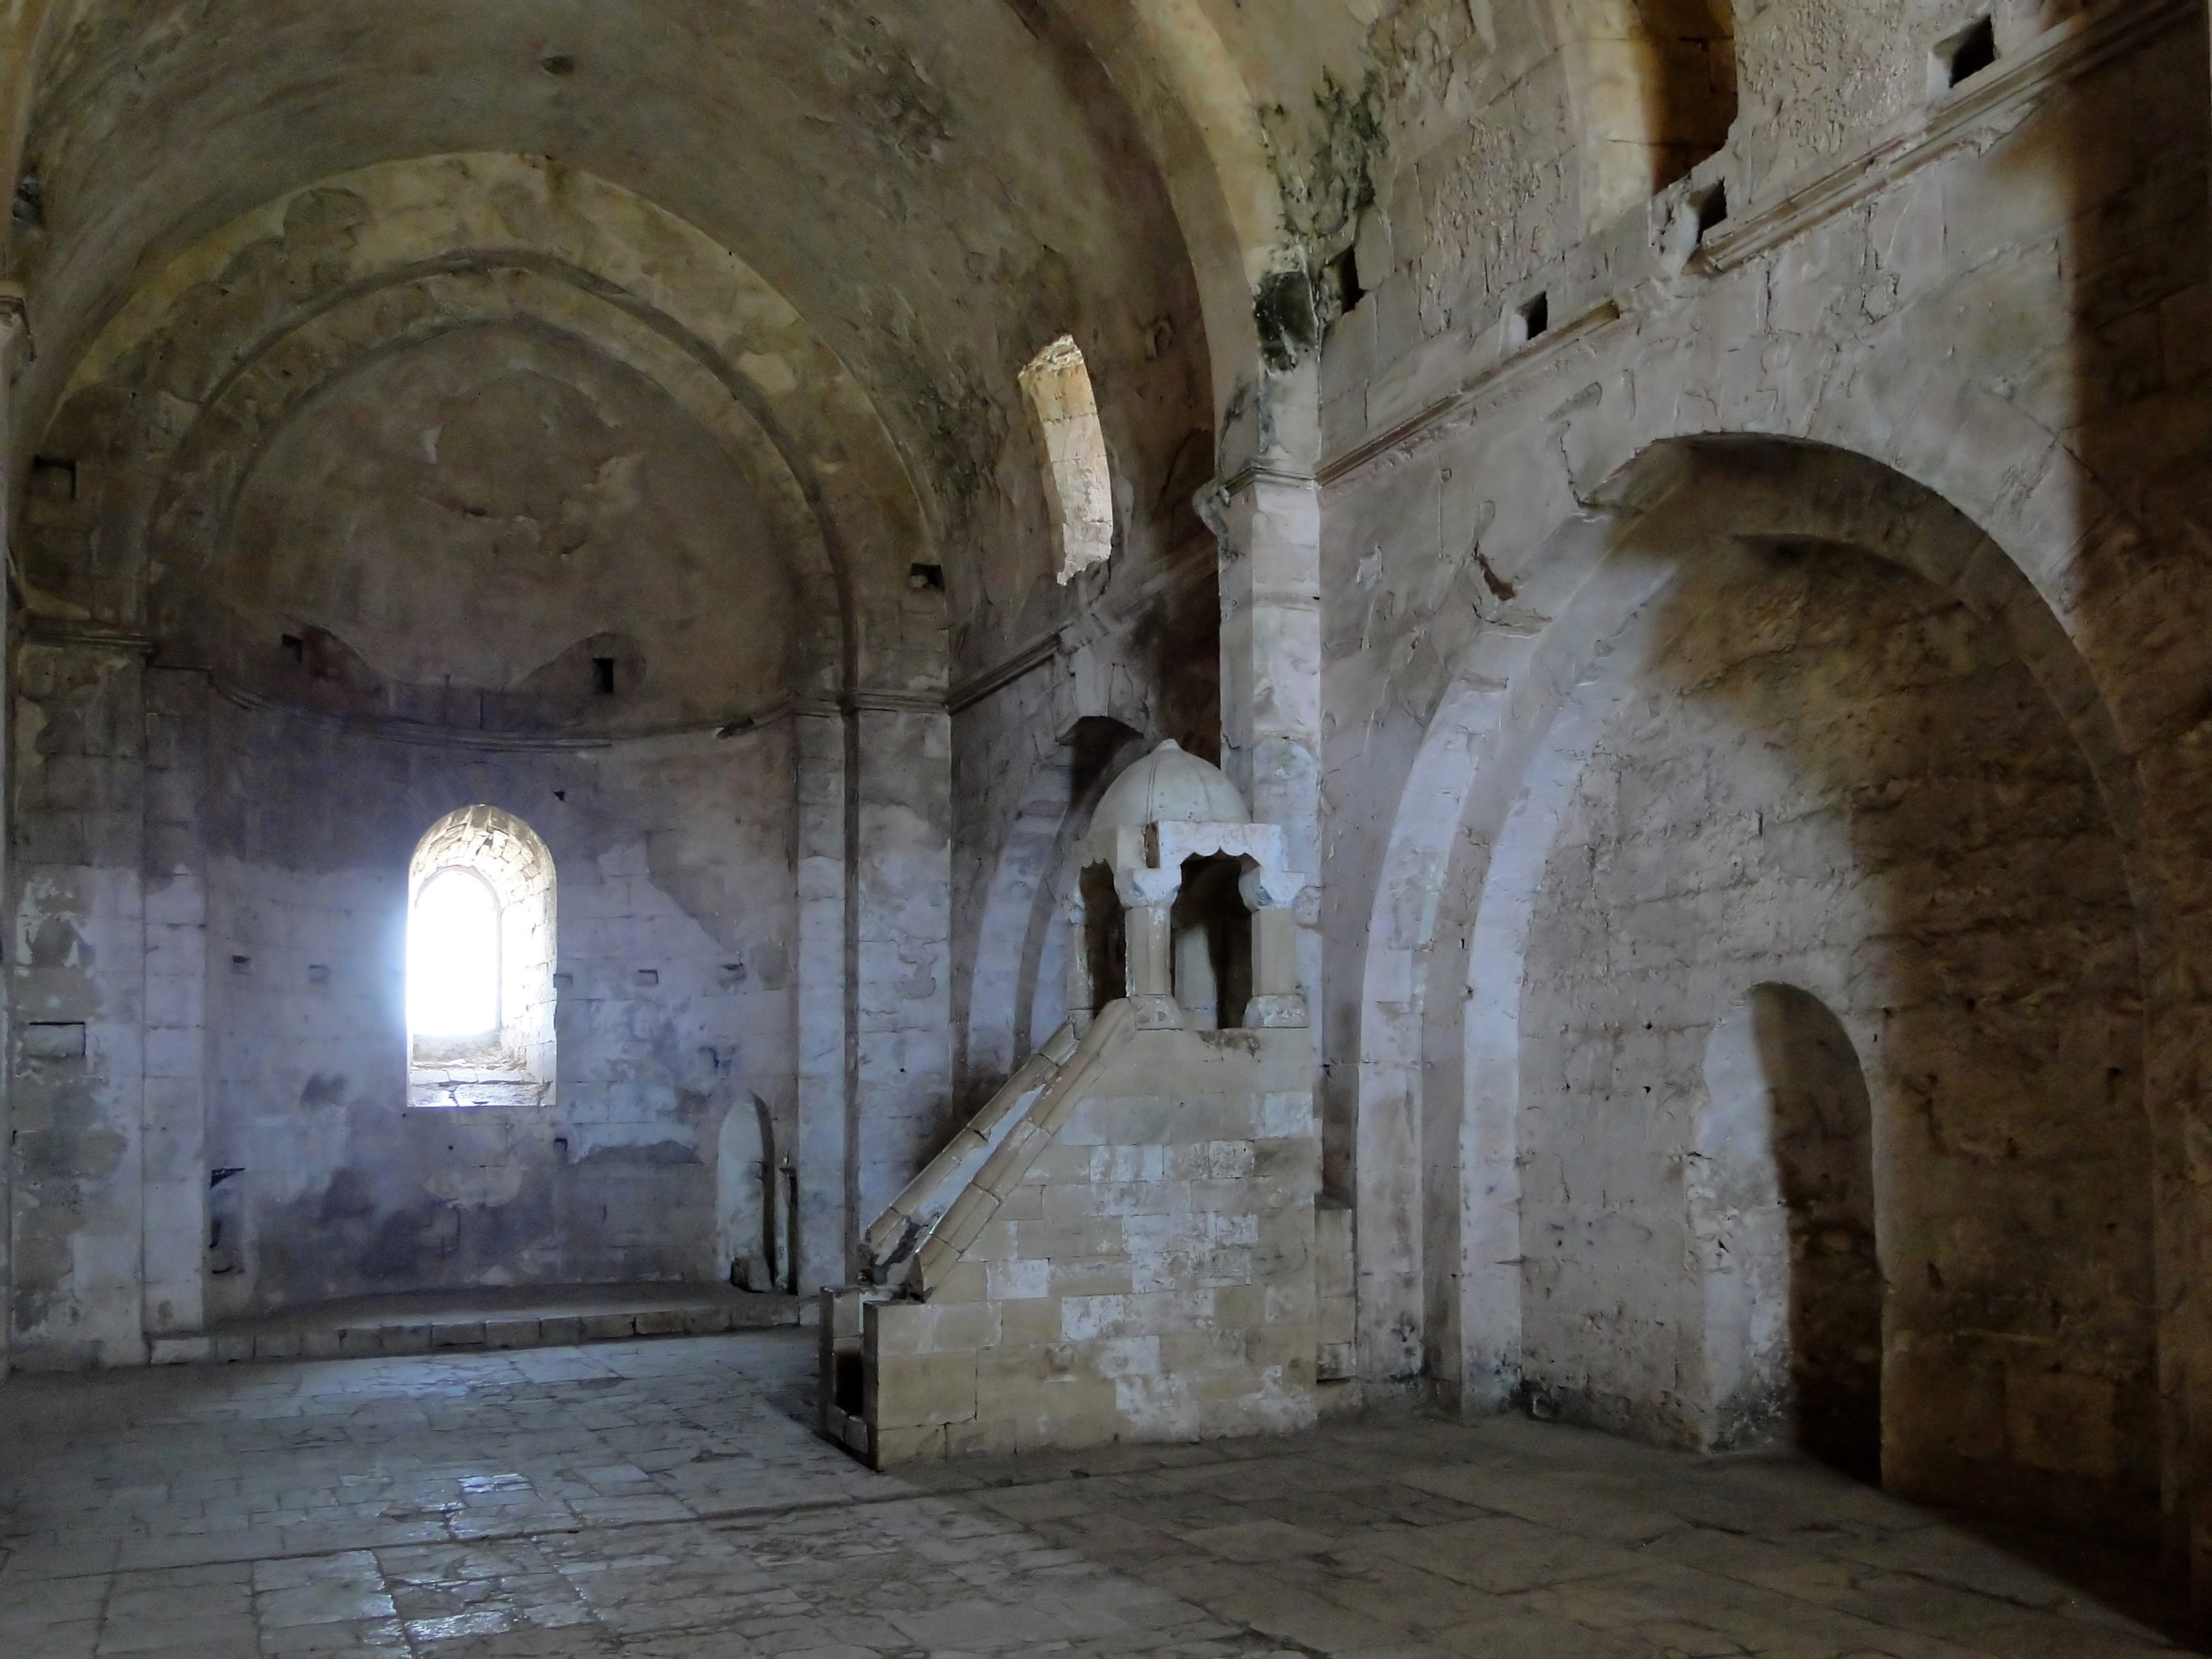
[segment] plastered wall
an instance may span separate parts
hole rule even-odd
[[[26,1061],[23,1092],[53,1131],[22,1162],[20,1248],[40,1265],[18,1282],[17,1363],[124,1362],[142,1354],[140,1291],[125,1281],[142,1249],[155,1276],[147,1330],[190,1332],[208,1319],[349,1294],[482,1285],[723,1278],[718,1224],[723,1120],[731,1111],[790,1125],[794,1110],[793,760],[787,724],[724,741],[706,735],[568,751],[469,751],[353,735],[311,717],[242,711],[208,693],[204,677],[155,673],[58,648],[54,678],[27,683],[24,706],[51,727],[23,756],[27,797],[52,801],[53,838],[27,846],[18,996],[57,1026],[85,1022],[87,1054]],[[551,848],[560,878],[556,1088],[544,1110],[409,1109],[403,973],[408,864],[421,834],[453,806],[482,801],[524,816]],[[87,743],[106,744],[113,834],[94,845],[78,803]],[[134,714],[154,738],[87,737],[86,725]]]
[[[568,756],[454,756],[434,748],[345,741],[325,754],[282,717],[223,721],[210,832],[210,951],[216,1040],[210,1153],[220,1167],[240,1167],[249,1306],[418,1285],[715,1278],[716,1155],[723,1116],[765,1099],[788,1119],[792,1106],[790,760],[786,727],[735,739],[673,738]],[[524,816],[552,851],[558,883],[556,1088],[550,1110],[404,1110],[404,936],[408,842],[465,794]],[[262,803],[289,797],[296,805],[280,817]]]

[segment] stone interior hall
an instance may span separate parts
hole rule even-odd
[[[0,1656],[18,1659],[2129,1659],[2212,1650],[2212,38],[2205,0],[0,0]]]

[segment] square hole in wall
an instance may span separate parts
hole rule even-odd
[[[1362,283],[1355,249],[1347,249],[1323,267],[1322,282],[1328,301],[1338,316],[1350,315],[1365,296],[1366,290]]]
[[[637,970],[635,976],[635,983],[641,988],[658,987],[659,981],[659,975],[656,969],[645,969]]]
[[[933,563],[913,563],[909,570],[909,588],[917,592],[930,591],[945,592],[945,583],[943,566]]]
[[[597,657],[592,659],[592,683],[595,695],[611,696],[616,692],[617,660],[613,658]]]
[[[1702,244],[1708,236],[1728,219],[1729,204],[1724,183],[1716,182],[1693,199],[1698,241]]]
[[[1993,19],[1985,15],[1941,43],[1936,50],[1935,72],[1939,89],[1955,88],[1992,66],[1996,62],[1997,52]]]
[[[1539,338],[1549,331],[1551,321],[1547,293],[1539,293],[1516,309],[1515,322],[1515,343],[1526,344]]]
[[[563,991],[572,989],[574,984],[574,975],[569,972],[557,972],[553,976],[553,984],[556,989]]]
[[[300,635],[286,634],[280,636],[280,651],[293,663],[304,665],[305,659],[304,639]]]
[[[231,966],[234,975],[250,975],[253,961],[249,956],[235,955],[231,957]]]

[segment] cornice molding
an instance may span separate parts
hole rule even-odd
[[[388,718],[338,715],[276,700],[221,679],[210,670],[178,665],[155,665],[169,672],[205,675],[215,692],[234,706],[250,713],[270,713],[365,738],[423,747],[445,747],[500,752],[568,752],[604,750],[633,743],[674,738],[709,736],[726,739],[772,726],[804,708],[788,697],[745,710],[712,718],[615,732],[592,733],[534,733],[473,731]]]
[[[1455,392],[1428,404],[1376,436],[1328,460],[1319,471],[1318,481],[1323,488],[1332,487],[1378,461],[1413,444],[1424,433],[1508,395],[1551,366],[1571,349],[1587,342],[1624,316],[1620,304],[1607,298],[1565,325],[1548,331],[1524,348],[1483,369]]]
[[[25,614],[24,632],[27,641],[55,647],[81,648],[124,655],[136,655],[150,661],[156,651],[156,642],[149,635],[137,630],[88,619],[63,618],[32,612]]]
[[[1158,601],[1196,587],[1216,572],[1215,560],[1195,550],[1209,545],[1194,541],[1109,611],[1087,609],[1054,629],[1020,645],[993,664],[952,685],[943,704],[953,716],[963,714],[1009,685],[1059,661],[1089,645],[1124,635]]]

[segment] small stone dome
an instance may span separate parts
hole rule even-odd
[[[1138,828],[1161,823],[1248,823],[1249,817],[1237,788],[1221,769],[1188,752],[1170,738],[1124,773],[1108,788],[1093,819],[1093,830],[1116,826]]]

